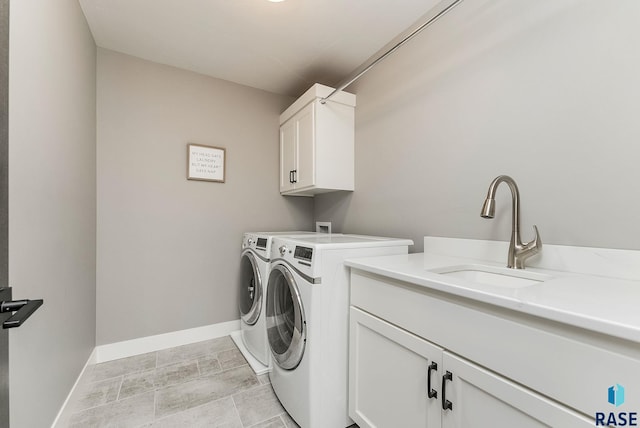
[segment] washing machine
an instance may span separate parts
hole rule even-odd
[[[273,389],[285,409],[302,428],[344,428],[354,423],[348,416],[348,390],[349,270],[344,264],[345,259],[360,257],[406,254],[412,240],[352,235],[322,235],[292,238],[274,237],[271,246],[271,265],[266,294],[266,316],[267,336],[272,358],[272,367],[269,375]]]
[[[268,372],[270,367],[270,354],[266,337],[266,324],[264,315],[266,286],[269,273],[269,264],[270,250],[272,239],[277,236],[304,236],[315,235],[317,232],[293,231],[283,232],[247,232],[243,234],[241,256],[241,265],[240,280],[238,290],[238,303],[241,319],[241,330],[230,335],[251,366],[257,374],[263,374]]]

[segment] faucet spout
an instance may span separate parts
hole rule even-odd
[[[512,198],[512,229],[508,257],[507,268],[524,269],[525,265],[525,260],[539,252],[542,247],[542,242],[537,227],[533,225],[535,232],[535,236],[534,240],[527,243],[522,243],[520,235],[520,200],[519,191],[516,182],[510,177],[506,175],[500,175],[493,180],[489,187],[486,198],[481,211],[481,217],[491,219],[495,217],[495,194],[500,183],[506,183],[511,190]]]

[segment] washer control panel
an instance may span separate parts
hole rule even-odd
[[[298,246],[296,246],[295,249],[294,254],[294,258],[303,260],[309,262],[313,261],[312,260],[313,254],[313,249],[308,247]]]
[[[258,235],[251,233],[246,233],[243,235],[242,246],[242,250],[250,248],[256,250],[266,253],[268,251],[268,247],[269,241],[267,237],[262,237]]]

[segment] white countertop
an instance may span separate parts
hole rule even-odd
[[[465,280],[430,272],[429,269],[436,269],[451,265],[480,264],[504,268],[504,264],[447,256],[426,252],[415,254],[364,258],[347,260],[345,264],[350,267],[416,285],[508,309],[640,343],[640,281],[571,273],[528,267],[527,271],[552,275],[552,279],[531,286],[520,288],[510,288],[486,285],[478,285]]]

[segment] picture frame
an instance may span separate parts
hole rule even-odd
[[[189,143],[187,146],[187,179],[190,180],[215,182],[224,183],[226,176],[226,148],[196,144]]]

